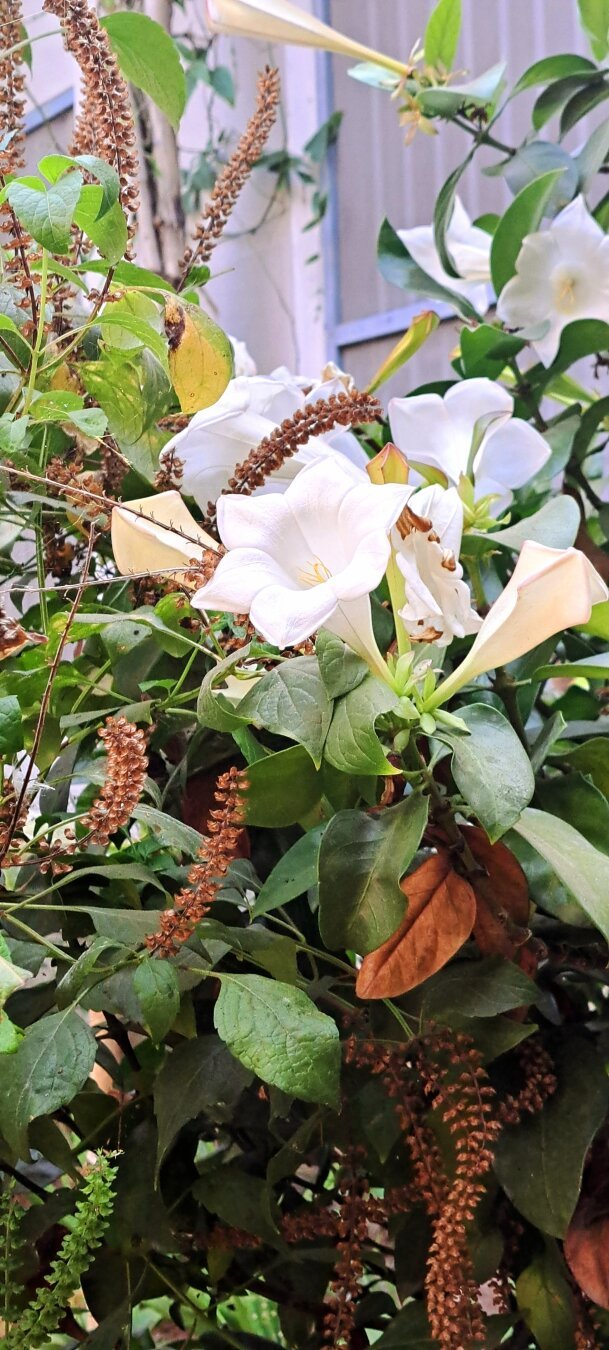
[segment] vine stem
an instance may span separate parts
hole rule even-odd
[[[52,663],[46,687],[42,699],[32,747],[24,773],[21,789],[14,808],[0,857],[1,866],[8,852],[18,825],[41,742],[55,678],[60,665],[71,627],[81,602],[85,589],[87,575],[91,561],[96,535],[91,526],[83,571],[79,587],[70,609],[64,630],[59,641],[56,653]]]

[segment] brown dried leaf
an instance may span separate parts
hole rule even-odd
[[[408,910],[401,925],[388,941],[365,957],[357,979],[356,992],[359,997],[369,999],[396,997],[415,987],[444,966],[470,936],[476,916],[476,898],[471,885],[454,871],[449,852],[442,850],[425,861],[416,871],[401,882],[401,887],[408,899]]]
[[[591,1221],[584,1218],[583,1209],[573,1217],[564,1244],[564,1254],[572,1274],[585,1295],[602,1308],[609,1309],[609,1214],[596,1218]]]
[[[16,620],[2,616],[0,620],[0,660],[4,660],[19,653],[29,643],[39,644],[47,641],[46,637],[42,634],[26,631]]]
[[[472,881],[478,902],[474,936],[481,952],[485,955],[500,955],[513,960],[518,950],[528,937],[529,897],[527,880],[518,860],[502,842],[491,843],[483,830],[477,827],[469,827],[464,833],[471,852],[484,871]]]

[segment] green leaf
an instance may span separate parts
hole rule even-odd
[[[129,457],[128,447],[137,444],[144,435],[170,407],[171,387],[167,374],[156,356],[146,349],[123,351],[108,347],[100,360],[79,364],[79,373],[89,394],[94,398],[107,416],[110,433],[120,442],[123,452]],[[158,451],[151,457],[150,472],[147,476],[150,482],[158,470]]]
[[[258,917],[288,903],[316,885],[318,877],[319,852],[324,831],[327,827],[325,822],[312,828],[292,845],[275,866],[264,883],[256,899],[252,912],[254,917]]]
[[[78,171],[66,175],[55,185],[46,190],[41,183],[35,187],[18,179],[9,184],[7,192],[8,199],[19,220],[36,241],[49,251],[62,255],[68,253],[70,244],[70,228],[74,219],[83,183],[83,177]]]
[[[223,694],[220,686],[224,680],[232,674],[236,667],[246,660],[250,650],[250,643],[245,648],[225,658],[214,666],[203,679],[197,703],[197,715],[203,726],[213,730],[231,732],[247,725],[247,718],[242,717],[232,704]],[[244,697],[247,692],[248,682],[243,680]]]
[[[13,963],[11,958],[9,948],[4,938],[0,933],[0,1009],[2,1009],[6,1001],[14,991],[21,987],[25,982],[31,978],[30,970],[23,969]]]
[[[24,742],[23,719],[19,702],[15,695],[7,695],[0,698],[0,755],[10,757],[24,748]]]
[[[157,1173],[164,1158],[183,1127],[203,1112],[215,1122],[221,1124],[229,1121],[242,1093],[251,1081],[251,1076],[215,1035],[207,1035],[178,1044],[165,1061],[157,1078],[154,1090],[154,1108],[158,1126],[158,1144]]]
[[[96,931],[101,936],[133,948],[142,946],[146,937],[156,932],[159,926],[161,911],[156,910],[140,911],[109,909],[88,906],[87,910]],[[134,875],[130,874],[124,879],[135,880]],[[141,873],[142,869],[136,868],[137,872]],[[91,873],[95,873],[95,869],[91,868]],[[74,880],[73,876],[69,880]]]
[[[139,803],[133,810],[131,814],[133,818],[141,821],[149,827],[151,833],[165,845],[175,849],[188,858],[194,858],[205,842],[204,836],[194,829],[176,818],[143,803]]]
[[[497,956],[477,961],[456,961],[425,982],[422,996],[425,1015],[450,1024],[456,1018],[493,1018],[514,1008],[531,1004],[537,998],[537,990],[533,981],[516,965]]]
[[[592,133],[578,154],[573,157],[578,169],[580,190],[585,193],[593,184],[594,178],[604,164],[609,153],[609,119],[605,119]]]
[[[500,62],[465,84],[438,85],[430,87],[422,87],[417,94],[416,99],[419,109],[427,116],[449,117],[467,104],[473,104],[482,107],[486,106],[494,101],[502,85],[506,67],[505,62]]]
[[[533,124],[536,130],[540,130],[557,113],[562,110],[572,96],[592,79],[598,79],[598,72],[595,67],[591,71],[572,74],[557,80],[548,86],[538,98],[534,106],[532,117]]]
[[[560,758],[573,768],[588,776],[605,797],[609,799],[609,742],[599,737],[598,739],[591,739],[567,751],[560,751]]]
[[[609,52],[609,0],[578,0],[578,7],[581,25],[590,43],[594,55],[597,60],[603,61]]]
[[[21,1157],[28,1157],[27,1126],[32,1120],[48,1114],[69,1103],[86,1081],[95,1061],[96,1049],[95,1037],[86,1022],[74,1011],[69,1009],[64,1012],[52,1014],[26,1029],[24,1037],[15,1053],[3,1063],[3,1081],[0,1099],[0,1129],[10,1144]]]
[[[332,706],[324,685],[317,657],[300,657],[284,663],[264,676],[239,704],[239,716],[255,726],[264,728],[269,732],[298,742],[308,751],[316,767],[320,766],[324,745],[332,717]]]
[[[405,245],[387,219],[382,224],[378,241],[378,263],[380,271],[385,280],[413,294],[422,296],[429,300],[438,300],[448,305],[458,313],[462,318],[471,320],[479,317],[471,304],[464,297],[435,281],[414,262]]]
[[[540,667],[535,673],[534,679],[561,678],[582,678],[606,681],[609,676],[609,653],[607,654],[593,655],[576,661],[552,663]]]
[[[406,900],[399,884],[415,854],[427,822],[428,800],[419,793],[413,793],[397,805],[373,815],[357,810],[338,811],[327,827],[322,841],[319,859],[319,914],[322,937],[328,947],[353,949],[363,955],[378,948],[396,931],[404,916]]]
[[[501,1184],[520,1213],[536,1227],[554,1237],[564,1238],[578,1199],[584,1163],[588,1149],[605,1116],[607,1107],[608,1083],[602,1060],[588,1041],[578,1036],[558,1046],[555,1065],[559,1084],[556,1093],[548,1099],[540,1112],[524,1119],[519,1126],[504,1130],[496,1148],[495,1171]]]
[[[149,96],[165,115],[175,129],[179,123],[186,103],[186,81],[176,43],[161,25],[145,15],[134,12],[120,11],[102,19],[101,24],[106,31],[123,76]]]
[[[494,235],[491,250],[491,277],[497,296],[516,272],[516,263],[525,236],[538,230],[551,194],[560,176],[561,170],[554,170],[535,179],[520,191],[501,219]]]
[[[609,325],[602,320],[590,319],[580,319],[566,325],[562,332],[558,353],[551,367],[541,369],[539,373],[543,383],[549,382],[557,374],[568,369],[573,364],[589,355],[593,355],[609,350]]]
[[[207,1211],[218,1216],[224,1223],[254,1234],[267,1242],[275,1242],[279,1233],[271,1211],[277,1206],[273,1203],[272,1193],[265,1178],[249,1174],[237,1163],[219,1165],[210,1172],[206,1171],[193,1187],[194,1197],[202,1202]]]
[[[427,23],[424,40],[424,57],[426,65],[441,68],[448,72],[452,70],[460,34],[462,16],[461,9],[461,0],[438,0]]]
[[[469,736],[443,729],[437,734],[451,746],[453,753],[453,775],[458,788],[493,842],[497,841],[517,821],[533,795],[535,785],[533,772],[525,750],[507,719],[497,709],[484,704],[471,704],[459,710],[459,716],[468,727]]]
[[[220,994],[214,1008],[214,1024],[219,1035],[239,1061],[263,1080],[300,1099],[335,1106],[338,1102],[340,1067],[340,1047],[338,1029],[331,1018],[319,1012],[302,990],[255,975],[243,976],[223,975]]]
[[[15,1054],[24,1036],[22,1029],[13,1023],[6,1013],[0,1011],[0,1054],[4,1055]]]
[[[316,644],[316,653],[323,682],[330,699],[335,699],[358,687],[369,673],[369,668],[363,660],[337,636],[322,628],[317,637]]]
[[[514,156],[502,162],[493,172],[500,176],[504,176],[514,197],[542,176],[550,172],[556,172],[560,174],[550,194],[543,213],[548,217],[552,217],[570,201],[578,190],[579,177],[577,167],[571,155],[560,145],[547,141],[537,140],[523,145]]]
[[[116,202],[108,211],[100,215],[104,197],[103,187],[95,185],[85,185],[80,195],[77,207],[74,212],[74,221],[87,237],[98,249],[104,258],[111,264],[117,263],[123,256],[127,247],[128,239],[127,223],[120,202]]]
[[[514,525],[485,536],[494,545],[516,552],[520,551],[526,539],[554,548],[565,549],[573,545],[581,522],[581,511],[575,499],[564,494],[558,494],[547,501],[537,512]]]
[[[372,675],[368,675],[360,684],[336,702],[324,750],[324,757],[336,768],[346,773],[370,775],[392,774],[397,771],[388,761],[375,729],[376,718],[399,707],[399,700],[392,689]]]
[[[575,1320],[575,1309],[573,1295],[564,1265],[555,1246],[548,1244],[543,1254],[537,1257],[516,1279],[516,1296],[519,1309],[540,1350],[572,1350],[574,1342]]]
[[[499,377],[509,359],[519,354],[524,345],[522,339],[506,333],[490,324],[483,323],[474,328],[463,327],[460,336],[461,362],[466,378],[485,377],[495,379]]]
[[[117,171],[104,159],[91,155],[71,156],[57,153],[45,156],[39,161],[38,169],[52,184],[58,181],[69,168],[82,168],[90,175],[96,178],[103,190],[100,215],[104,214],[118,201],[120,193],[120,180]]]
[[[178,1012],[180,1003],[180,993],[176,970],[168,961],[148,956],[136,969],[133,983],[135,992],[143,1014],[143,1021],[154,1042],[158,1044],[172,1027]]]
[[[562,883],[570,890],[593,923],[609,941],[609,888],[607,882],[607,859],[586,838],[564,820],[540,810],[527,808],[514,826],[515,830],[546,859]]]
[[[422,1302],[414,1301],[407,1304],[393,1316],[387,1328],[375,1343],[376,1350],[433,1350],[437,1343],[432,1339],[425,1308]]]
[[[124,309],[114,312],[115,306],[106,305],[100,321],[105,329],[112,327],[124,330],[124,332],[135,336],[142,345],[151,350],[165,371],[167,368],[167,345],[165,340],[155,328],[136,314],[129,313]]]
[[[412,359],[437,328],[440,321],[438,316],[433,311],[425,311],[415,317],[407,330],[397,342],[383,361],[367,387],[369,392],[374,392],[383,384],[397,373],[406,363]]]
[[[320,800],[322,790],[321,777],[304,747],[296,746],[261,759],[247,768],[248,787],[243,799],[244,805],[244,819],[249,824],[269,828],[282,828],[304,819]]]
[[[528,88],[582,72],[595,72],[597,68],[588,58],[571,53],[565,53],[542,58],[527,69],[514,86],[512,97]]]

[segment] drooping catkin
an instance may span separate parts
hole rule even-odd
[[[243,808],[242,795],[246,785],[242,772],[234,766],[218,778],[215,794],[216,807],[209,813],[208,834],[195,863],[188,874],[187,885],[176,895],[172,908],[161,913],[158,931],[147,939],[147,945],[153,954],[170,956],[191,936],[199,922],[205,917],[214,901],[220,883],[236,855],[243,826]]]
[[[324,1343],[336,1350],[347,1350],[351,1345],[364,1268],[362,1248],[368,1237],[367,1214],[369,1182],[362,1164],[364,1150],[352,1145],[346,1152],[338,1182],[339,1211],[337,1216],[336,1241],[337,1257],[326,1301],[327,1306],[324,1316]]]
[[[249,495],[264,483],[268,477],[312,438],[328,435],[336,426],[355,426],[376,421],[382,414],[381,406],[375,397],[353,389],[328,398],[322,398],[298,410],[251,450],[246,459],[237,465],[225,492]],[[213,525],[216,519],[216,503],[209,502],[207,509],[207,519]]]
[[[223,231],[241,192],[263,150],[278,113],[280,94],[280,82],[278,70],[267,66],[258,79],[256,108],[235,150],[217,179],[194,236],[194,245],[185,251],[182,267],[184,281],[195,264],[207,264],[214,248]]]
[[[113,166],[119,175],[121,204],[127,217],[132,217],[138,206],[138,183],[139,171],[134,120],[127,84],[122,77],[108,38],[88,0],[44,0],[43,10],[56,16],[61,21],[66,48],[73,55],[81,70],[83,82],[82,111],[76,125],[71,148],[74,153],[93,153]]]
[[[111,837],[118,829],[127,824],[140,797],[147,771],[146,734],[142,729],[127,721],[125,717],[109,717],[99,735],[105,746],[107,757],[106,779],[103,788],[82,822],[89,831],[88,838],[91,842],[106,846]]]

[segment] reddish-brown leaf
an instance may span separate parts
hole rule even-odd
[[[475,919],[476,899],[471,885],[454,871],[449,853],[444,849],[425,861],[414,873],[402,880],[401,887],[408,899],[408,910],[401,925],[388,941],[365,957],[358,975],[356,990],[359,997],[369,999],[395,997],[417,986],[446,964],[470,936]]]
[[[586,1221],[583,1208],[574,1217],[569,1228],[564,1245],[565,1258],[574,1277],[581,1289],[594,1303],[603,1308],[609,1309],[609,1214]]]
[[[514,959],[518,949],[528,936],[529,898],[527,881],[519,862],[502,842],[491,843],[483,830],[477,827],[469,827],[464,832],[469,848],[484,872],[472,879],[477,901],[477,909],[474,936],[481,952],[485,955],[501,955],[508,959]]]

